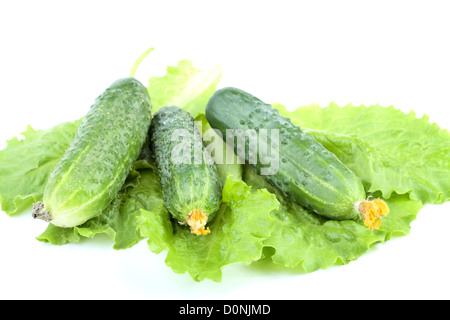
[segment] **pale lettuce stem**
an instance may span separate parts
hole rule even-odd
[[[148,54],[154,50],[154,48],[149,48],[139,57],[133,65],[130,72],[130,77],[132,77],[134,78],[136,71],[142,61],[146,58]]]

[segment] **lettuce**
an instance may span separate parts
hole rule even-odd
[[[222,75],[220,64],[211,69],[206,71],[199,70],[193,66],[193,62],[185,59],[178,62],[177,66],[168,66],[166,74],[161,77],[151,77],[147,88],[152,104],[152,113],[154,113],[164,106],[168,106],[175,105],[189,112],[195,119],[199,113],[204,112],[207,103],[209,99],[214,93]],[[149,47],[137,60],[131,68],[130,77],[134,77],[136,71],[141,63],[154,49]]]
[[[429,203],[438,204],[450,200],[450,134],[448,130],[440,129],[438,125],[430,122],[427,116],[418,119],[413,111],[407,114],[392,107],[385,108],[378,105],[354,107],[350,105],[343,107],[339,107],[332,102],[328,107],[322,108],[316,105],[301,107],[292,112],[287,111],[284,107],[278,104],[273,106],[279,110],[281,114],[292,119],[293,123],[305,128],[312,129],[311,134],[328,149],[333,152],[351,169],[361,178],[368,192],[381,191],[384,198],[389,198],[393,192],[400,194],[410,194],[411,199]]]
[[[390,239],[393,234],[404,235],[409,233],[409,223],[415,219],[418,212],[422,207],[421,202],[411,200],[405,195],[394,195],[389,199],[384,199],[390,207],[390,213],[383,221],[383,230],[371,231],[360,223],[348,220],[344,221],[329,220],[318,223],[310,223],[311,218],[304,217],[311,214],[293,204],[276,212],[275,231],[264,244],[276,250],[272,257],[274,263],[293,268],[300,268],[306,272],[312,272],[319,268],[323,269],[336,264],[346,264],[356,259],[366,252],[373,244]]]
[[[206,105],[209,99],[214,93],[221,77],[221,66],[219,65],[212,69],[207,71],[202,71],[194,67],[190,60],[181,60],[176,67],[168,66],[166,75],[159,77],[151,77],[149,80],[148,91],[151,98],[153,113],[165,106],[175,105],[191,113],[195,119],[200,112],[204,112]]]
[[[200,113],[195,120],[199,123],[201,123],[201,129],[205,145],[207,149],[211,154],[213,159],[216,163],[219,175],[224,183],[225,183],[229,174],[233,179],[242,180],[243,170],[243,165],[238,161],[238,157],[234,152],[233,148],[224,142],[220,136],[213,130],[207,121],[206,116],[202,113]],[[232,162],[228,163],[226,157],[230,154],[234,155],[233,156]],[[206,137],[204,133],[208,131],[211,135],[210,137]]]
[[[35,130],[30,126],[21,134],[23,138],[15,137],[7,142],[7,147],[0,151],[0,201],[2,210],[9,215],[14,215],[22,212],[27,209],[35,202],[42,200],[43,194],[48,177],[54,167],[59,161],[64,153],[71,143],[81,121],[63,123],[48,130]]]
[[[270,185],[250,167],[246,167],[244,180],[255,189],[267,189],[275,195],[281,204],[280,209],[273,211],[274,225],[274,230],[269,239],[264,242],[264,246],[272,248],[271,260],[275,263],[287,267],[300,269],[306,272],[310,272],[320,268],[324,269],[335,264],[346,264],[364,254],[373,244],[387,241],[394,235],[405,235],[409,233],[411,222],[415,219],[418,212],[422,207],[422,202],[410,200],[407,195],[394,195],[389,199],[384,199],[390,207],[390,214],[383,219],[383,229],[372,231],[366,228],[363,223],[349,220],[340,221],[330,220],[309,212],[299,205],[286,198],[276,189]]]

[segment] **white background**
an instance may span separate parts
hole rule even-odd
[[[27,124],[42,130],[64,121],[78,119],[86,113],[97,95],[118,78],[127,76],[136,58],[149,47],[157,48],[141,66],[136,75],[145,85],[149,76],[164,75],[165,67],[185,58],[193,60],[200,69],[222,63],[223,77],[219,86],[237,86],[269,102],[279,102],[290,107],[314,103],[325,106],[330,102],[388,106],[392,105],[406,112],[413,110],[420,116],[425,113],[443,128],[450,129],[450,25],[448,1],[119,1],[103,1],[1,1],[0,7],[0,150],[6,146],[6,141],[24,130]],[[450,202],[440,206],[426,206],[412,224],[411,234],[376,246],[368,253],[346,266],[334,267],[309,274],[301,274],[269,264],[225,266],[222,283],[192,281],[188,275],[174,274],[164,263],[165,254],[155,255],[147,249],[145,240],[129,250],[115,251],[107,237],[101,237],[60,247],[41,243],[33,239],[45,229],[45,223],[32,220],[28,212],[12,218],[0,212],[0,299],[142,299],[391,299],[449,299],[450,275],[449,233],[450,223]]]

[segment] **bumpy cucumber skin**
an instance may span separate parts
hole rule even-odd
[[[278,111],[255,97],[239,89],[229,87],[218,90],[208,102],[206,110],[206,118],[212,127],[219,130],[225,139],[227,129],[279,129],[279,142],[278,146],[279,158],[279,169],[277,173],[264,176],[267,181],[281,190],[284,195],[314,212],[325,217],[336,220],[353,219],[359,219],[359,214],[355,209],[354,204],[365,199],[365,193],[361,180],[333,154],[326,149],[309,134],[303,132],[301,128],[292,124],[291,120],[280,115]],[[252,165],[259,173],[263,166],[258,158],[257,164]],[[245,155],[247,164],[249,160],[248,151]],[[246,139],[246,151],[249,147],[248,139]],[[269,146],[271,141],[269,131],[268,136]]]
[[[222,183],[218,174],[216,165],[208,152],[206,152],[200,133],[195,126],[194,120],[189,113],[175,106],[168,106],[162,108],[155,113],[150,130],[150,143],[155,156],[158,167],[164,200],[167,208],[174,218],[181,223],[186,223],[192,210],[202,210],[204,214],[208,216],[208,222],[213,219],[221,204],[222,190]],[[173,149],[185,143],[191,152],[190,163],[178,163],[171,158]],[[190,140],[173,139],[173,132],[178,129],[187,131]],[[204,155],[200,164],[195,162],[194,152]],[[192,143],[194,134],[198,143]]]
[[[96,216],[109,205],[120,189],[139,155],[148,133],[151,120],[151,105],[150,98],[146,89],[139,81],[133,78],[124,78],[116,81],[98,97],[83,120],[76,134],[72,143],[49,177],[44,194],[43,204],[45,209],[50,213],[52,224],[61,227],[75,227]]]

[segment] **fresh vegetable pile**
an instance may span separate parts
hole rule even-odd
[[[147,89],[133,77],[136,69],[149,50],[133,65],[131,77],[116,81],[96,100],[86,117],[77,121],[63,123],[47,130],[34,130],[29,125],[22,138],[12,138],[0,153],[0,199],[2,210],[12,216],[33,209],[33,216],[49,222],[47,229],[36,239],[40,241],[61,245],[104,233],[111,237],[115,249],[127,249],[145,238],[152,253],[167,252],[166,263],[177,273],[189,273],[194,280],[221,280],[223,266],[233,263],[267,260],[280,265],[308,272],[338,264],[346,264],[364,254],[373,244],[387,241],[394,235],[406,235],[419,210],[427,203],[438,204],[450,200],[450,133],[429,122],[427,117],[417,118],[413,112],[406,114],[392,107],[370,106],[302,106],[291,112],[279,104],[269,105],[240,89],[224,88],[217,90],[221,75],[220,66],[205,72],[195,68],[191,61],[183,60],[173,67],[168,67],[165,77],[150,77]],[[267,175],[262,173],[267,167],[266,154],[250,158],[251,138],[246,135],[244,151],[225,143],[227,129],[251,130],[256,129],[278,130],[280,144],[270,135],[268,143],[278,155],[279,170]],[[175,130],[184,130],[195,138],[190,141],[173,140]],[[188,154],[177,163],[172,156],[181,147]]]

